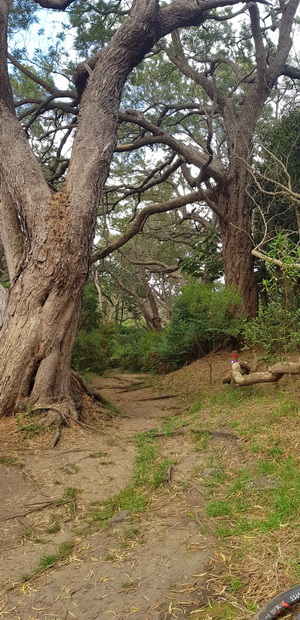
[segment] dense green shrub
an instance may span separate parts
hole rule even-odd
[[[115,353],[115,363],[122,371],[143,372],[151,372],[156,371],[156,361],[157,355],[153,352],[161,339],[161,332],[150,331],[128,324],[120,326],[117,335],[117,343]]]
[[[300,332],[299,328],[300,312],[299,280],[300,274],[298,265],[300,260],[300,249],[298,243],[294,243],[286,231],[280,230],[268,245],[268,259],[264,266],[265,276],[261,283],[261,286],[268,304],[259,308],[258,316],[247,323],[244,332],[245,343],[247,347],[256,345],[263,348],[268,357],[274,357],[274,354],[279,354],[297,350],[300,346]]]
[[[85,288],[79,323],[79,327],[73,351],[72,361],[72,365],[77,371],[82,373],[90,371],[100,374],[104,372],[109,366],[110,359],[113,354],[115,345],[115,327],[113,323],[108,323],[102,320],[98,308],[98,298],[96,289],[90,281]]]
[[[111,323],[100,322],[98,327],[90,331],[79,330],[76,339],[73,351],[72,364],[76,371],[83,373],[89,371],[101,374],[108,369],[110,360],[113,354],[115,345],[115,326]]]
[[[300,322],[300,309],[296,309],[288,310],[279,300],[270,302],[267,307],[260,307],[258,315],[245,324],[244,333],[245,347],[249,347],[258,346],[263,348],[266,353],[266,355],[270,357],[277,353],[286,353],[290,351],[294,351],[300,348],[300,332],[299,328]]]
[[[156,349],[159,358],[170,370],[178,368],[184,364],[189,363],[213,350],[223,347],[240,334],[244,323],[244,318],[235,314],[241,301],[241,297],[234,288],[218,285],[212,286],[197,282],[184,286],[180,297],[175,301],[171,322],[164,331],[162,340]]]
[[[83,330],[87,332],[91,332],[93,330],[98,328],[100,319],[99,304],[98,296],[96,288],[92,282],[88,282],[85,287],[83,295],[82,305],[80,314],[79,325],[79,330]]]

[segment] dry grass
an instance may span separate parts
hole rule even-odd
[[[207,583],[209,596],[208,606],[191,612],[190,617],[199,620],[214,620],[228,618],[251,619],[257,610],[281,592],[294,586],[300,579],[300,511],[299,412],[299,379],[288,377],[278,386],[254,386],[248,389],[217,385],[212,385],[209,397],[202,382],[197,401],[203,404],[199,412],[199,427],[217,431],[231,429],[238,439],[221,440],[211,434],[205,445],[200,443],[199,449],[206,454],[207,463],[213,470],[210,479],[205,481],[208,512],[205,517],[201,516],[202,525],[218,537],[218,551],[212,559]],[[298,606],[293,609],[293,614],[285,617],[295,617],[299,610]],[[221,353],[217,362],[218,372],[220,368]],[[186,387],[188,369],[184,369]]]

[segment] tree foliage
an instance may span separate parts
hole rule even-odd
[[[79,328],[75,342],[72,359],[73,368],[81,373],[94,372],[101,375],[109,366],[110,360],[114,352],[115,342],[115,327],[113,323],[103,320],[99,311],[99,304],[97,292],[93,284],[89,281],[84,291],[83,300],[79,322]]]
[[[241,297],[235,289],[217,285],[213,287],[196,281],[182,288],[182,293],[175,302],[171,320],[163,335],[163,339],[157,349],[158,355],[168,369],[175,369],[200,357],[210,352],[215,351],[233,342],[242,330],[244,319],[235,315],[236,308],[241,302]]]
[[[300,225],[300,211],[299,207],[300,181],[299,167],[300,163],[300,137],[299,133],[300,109],[297,107],[286,113],[272,126],[264,127],[260,136],[261,144],[260,158],[259,162],[255,167],[256,180],[254,184],[254,191],[253,196],[255,204],[259,206],[254,213],[254,236],[259,243],[264,236],[265,250],[269,247],[268,242],[282,230],[289,235],[294,244],[299,243]]]

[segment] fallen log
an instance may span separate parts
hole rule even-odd
[[[300,363],[288,362],[281,362],[268,367],[267,371],[258,371],[246,374],[245,373],[241,362],[233,362],[231,376],[233,383],[240,386],[257,384],[262,383],[278,382],[284,374],[295,375],[300,374]],[[227,382],[224,379],[223,382]]]
[[[295,363],[293,362],[280,362],[278,363],[273,365],[268,368],[268,371],[274,373],[279,372],[277,373],[288,374],[300,374],[300,362]]]
[[[232,374],[233,382],[238,385],[250,385],[259,383],[263,383],[276,382],[283,376],[284,372],[274,372],[266,371],[249,373],[248,375],[242,373],[242,370],[239,362],[232,363]]]

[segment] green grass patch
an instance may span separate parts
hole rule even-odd
[[[181,429],[185,422],[181,416],[174,416],[170,418],[163,418],[160,424],[161,430],[161,432],[165,433],[166,436],[172,436],[179,429]]]
[[[259,400],[262,400],[263,396],[259,393],[256,386],[243,386],[242,388],[232,385],[230,385],[224,389],[224,391],[215,393],[210,396],[209,401],[210,406],[218,408],[225,408],[223,407],[235,408],[239,407],[243,404]]]
[[[239,576],[237,576],[229,575],[227,581],[228,585],[231,592],[235,594],[236,593],[240,591],[244,586],[246,584],[244,584]]]
[[[73,541],[65,541],[59,545],[58,550],[56,554],[46,555],[42,556],[37,566],[31,573],[23,575],[22,581],[27,581],[33,578],[54,566],[56,563],[65,559],[70,555],[74,547]]]
[[[189,411],[190,414],[192,414],[200,412],[204,405],[204,397],[202,394],[198,394],[195,398],[193,403]]]
[[[287,399],[286,395],[280,395],[277,401],[277,405],[275,406],[273,414],[270,421],[275,422],[279,421],[283,418],[293,418],[299,415],[300,409],[299,404],[299,400],[293,397]]]
[[[119,494],[103,502],[95,502],[91,515],[93,523],[101,527],[105,526],[110,518],[119,512],[125,510],[133,514],[139,514],[145,510],[148,504],[151,491],[155,490],[164,482],[166,473],[168,469],[174,462],[167,458],[160,459],[158,453],[158,446],[155,437],[157,428],[148,432],[140,433],[136,436],[136,443],[137,453],[133,475],[131,484],[121,490]]]
[[[139,514],[146,509],[148,502],[148,498],[146,494],[132,486],[128,486],[121,490],[119,494],[103,502],[95,503],[97,507],[92,510],[92,519],[95,524],[101,525],[105,525],[109,519],[122,510],[126,510],[133,514]]]
[[[218,517],[230,515],[232,513],[232,509],[231,505],[229,501],[213,500],[211,500],[207,505],[207,512],[208,516],[213,517]]]
[[[231,472],[230,476],[221,478],[222,484],[211,484],[209,480],[211,500],[207,503],[207,516],[215,518],[221,518],[222,522],[217,529],[218,535],[222,538],[234,535],[240,535],[246,532],[255,532],[263,534],[290,524],[298,517],[300,510],[300,474],[299,461],[291,456],[287,456],[285,460],[280,457],[279,461],[265,457],[258,460],[252,468],[247,468],[235,472]]]
[[[217,574],[222,573],[221,581],[224,588],[224,601],[217,602],[212,598],[210,607],[195,610],[191,615],[194,619],[211,620],[238,617],[243,608],[245,617],[257,612],[257,600],[261,601],[261,589],[255,578],[257,566],[266,566],[266,574],[274,576],[274,582],[279,579],[284,589],[300,579],[300,556],[297,550],[299,533],[300,495],[300,462],[297,423],[299,412],[298,384],[293,378],[293,388],[282,381],[282,386],[253,386],[238,388],[231,386],[224,388],[213,386],[197,423],[190,425],[191,433],[186,435],[194,441],[194,449],[202,449],[204,460],[195,475],[205,488],[206,496],[201,520],[208,528],[209,533],[214,531],[219,539],[219,545],[225,559],[216,563]],[[218,431],[231,431],[238,439],[219,436]],[[234,602],[234,609],[227,609],[225,599]],[[189,513],[191,519],[195,518],[194,510]],[[247,588],[247,600],[244,594]]]
[[[62,498],[57,499],[55,503],[56,503],[57,506],[63,505],[69,502],[74,501],[75,503],[77,496],[78,490],[73,487],[69,487],[65,489],[65,490]]]
[[[207,447],[211,438],[210,432],[204,428],[202,429],[194,429],[194,431],[192,434],[192,439],[195,445],[195,450],[200,452],[204,451]]]

